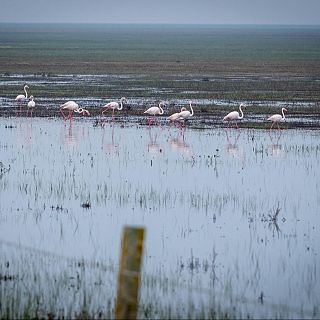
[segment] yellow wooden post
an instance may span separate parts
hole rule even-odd
[[[132,227],[125,227],[123,231],[121,249],[121,254],[118,278],[118,288],[115,312],[115,319],[137,319],[138,301],[140,282],[140,277],[141,263],[143,250],[144,228]]]

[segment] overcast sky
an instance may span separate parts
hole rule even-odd
[[[0,22],[23,22],[74,23],[182,23],[205,24],[320,24],[320,0],[28,0],[0,0]]]

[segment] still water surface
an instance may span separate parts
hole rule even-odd
[[[236,315],[308,317],[319,316],[320,278],[320,209],[320,135],[318,131],[298,130],[277,131],[242,129],[179,130],[175,129],[106,123],[104,127],[94,125],[91,119],[76,120],[71,124],[60,119],[40,118],[0,118],[0,160],[4,169],[0,176],[0,223],[1,263],[5,262],[11,250],[7,243],[73,258],[118,263],[121,233],[124,224],[144,226],[147,232],[143,265],[143,275],[164,275],[188,286],[201,288],[197,291],[176,290],[168,296],[153,291],[153,298],[177,305],[187,303],[191,298],[195,306],[208,305],[213,294],[226,309],[237,305]],[[141,298],[146,301],[151,290],[142,285]],[[88,209],[82,204],[91,204]]]

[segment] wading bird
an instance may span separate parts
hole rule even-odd
[[[63,110],[68,110],[69,114],[68,115],[69,120],[72,121],[72,116],[74,111],[75,112],[84,115],[90,115],[89,111],[83,108],[80,108],[78,104],[73,101],[68,101],[60,106],[60,111],[62,114],[64,118],[65,121],[67,118],[63,112]]]
[[[120,100],[120,106],[118,102],[110,102],[103,106],[102,109],[103,107],[102,115],[104,115],[104,114],[108,109],[112,109],[112,119],[114,122],[114,115],[115,109],[120,110],[118,111],[122,110],[123,106],[123,103],[127,103],[128,102],[126,98],[124,97],[123,96]]]
[[[150,126],[152,122],[153,124],[155,121],[155,116],[158,115],[162,115],[164,112],[165,111],[161,108],[165,106],[165,103],[162,101],[161,100],[158,107],[151,107],[145,111],[144,110],[144,114],[147,114],[153,116],[153,119],[151,118],[148,119],[148,125]]]
[[[28,102],[27,107],[28,108],[27,111],[27,117],[30,109],[30,116],[32,117],[33,108],[35,107],[35,103],[33,95],[32,94],[29,98],[30,101]]]
[[[277,123],[278,129],[280,129],[279,124],[279,122],[286,120],[285,119],[284,111],[288,112],[287,111],[286,107],[281,109],[282,113],[282,117],[280,114],[275,114],[271,116],[266,120],[268,121],[272,121],[272,126],[271,124],[270,130],[272,129],[275,123]]]
[[[241,115],[241,117],[238,111],[233,111],[227,114],[223,119],[224,121],[228,121],[229,122],[228,127],[230,123],[232,121],[236,122],[235,123],[237,128],[238,128],[238,124],[237,124],[236,120],[240,120],[243,119],[244,115],[242,109],[246,107],[247,106],[241,103],[239,107],[239,108]]]
[[[183,108],[182,106],[181,111],[173,114],[171,115],[167,118],[169,121],[169,127],[171,123],[174,123],[175,124],[180,115],[180,112],[181,112],[186,111],[188,110],[184,107]]]
[[[24,87],[25,95],[21,94],[16,97],[15,100],[17,102],[22,102],[26,100],[27,98],[28,100],[28,94],[26,89],[29,88],[28,85],[25,85]]]
[[[183,125],[185,125],[186,121],[195,114],[194,113],[192,106],[192,102],[190,101],[189,103],[191,112],[187,110],[184,110],[179,113],[179,117],[178,117],[177,121],[183,121]]]

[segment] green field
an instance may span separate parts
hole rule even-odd
[[[320,68],[320,28],[314,27],[211,26],[201,26],[121,25],[18,25],[0,24],[0,72],[10,72],[30,73],[44,72],[67,73],[75,74],[80,73],[103,74],[112,72],[131,73],[165,73],[170,71],[181,74],[195,73],[200,74],[250,73],[313,75],[318,77]]]

